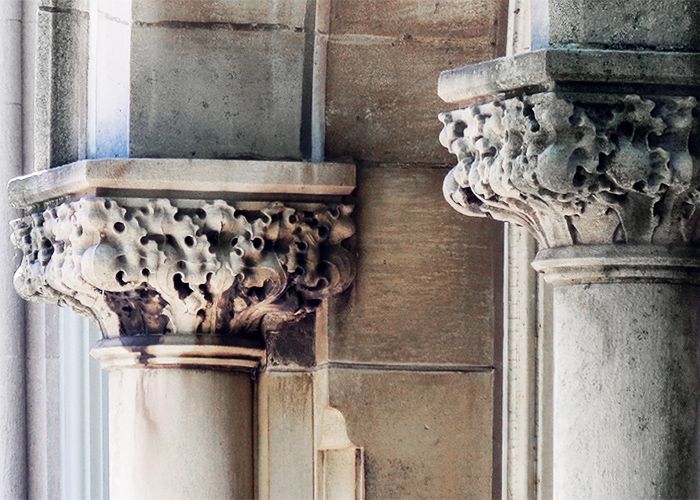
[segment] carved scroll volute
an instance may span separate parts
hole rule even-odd
[[[23,254],[22,262],[15,276],[15,287],[24,298],[63,304],[92,317],[100,324],[105,337],[171,334],[213,334],[224,337],[258,331],[268,315],[291,320],[313,311],[322,298],[345,290],[354,278],[354,260],[342,243],[353,235],[352,208],[346,205],[320,206],[315,209],[299,209],[281,204],[272,204],[256,210],[247,210],[223,201],[206,201],[184,204],[164,199],[119,201],[107,198],[91,197],[61,203],[13,222],[13,241]]]
[[[545,248],[584,244],[629,243],[639,244],[690,245],[700,241],[700,112],[696,98],[689,96],[652,96],[547,92],[538,94],[488,102],[441,115],[444,126],[440,140],[460,161],[444,181],[444,194],[450,204],[466,215],[487,216],[527,227]]]

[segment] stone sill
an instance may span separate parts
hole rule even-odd
[[[164,197],[169,198],[192,198],[251,199],[259,200],[272,197],[276,201],[294,200],[313,201],[319,198],[340,197],[351,194],[355,187],[356,180],[355,165],[342,163],[314,163],[287,161],[221,160],[189,159],[103,159],[80,161],[13,179],[8,186],[9,201],[15,208],[24,209],[55,199],[79,195]]]
[[[524,91],[535,92],[551,90],[560,83],[623,84],[638,86],[700,87],[700,53],[663,52],[647,51],[580,49],[545,49],[498,59],[441,72],[438,85],[438,94],[447,103],[468,103],[493,98],[498,95]]]

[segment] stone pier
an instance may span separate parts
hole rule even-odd
[[[267,361],[267,333],[285,334],[285,327],[314,312],[325,298],[345,290],[354,279],[354,259],[342,244],[353,235],[352,209],[341,200],[355,188],[355,166],[350,164],[221,160],[152,160],[115,159],[78,162],[16,179],[10,184],[10,200],[26,214],[13,222],[13,241],[23,255],[14,286],[24,299],[57,303],[91,317],[102,329],[103,338],[92,354],[109,370],[110,444],[110,490],[112,498],[253,498],[255,481],[256,403],[255,377]],[[183,173],[198,171],[198,180],[190,180]]]
[[[696,24],[699,10],[693,2],[586,2],[552,0],[532,5],[532,47],[538,50],[445,72],[440,77],[439,93],[445,101],[467,107],[441,115],[444,127],[440,140],[459,161],[444,182],[444,196],[453,207],[466,215],[488,217],[526,227],[536,237],[540,249],[533,265],[553,287],[551,405],[542,409],[552,417],[551,443],[552,491],[554,498],[698,498],[700,384],[698,335],[700,328],[700,119],[700,58]]]

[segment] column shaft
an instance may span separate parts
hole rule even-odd
[[[698,331],[700,311],[700,287],[681,284],[631,282],[558,286],[554,292],[553,336],[554,370],[553,436],[554,498],[698,498],[698,448],[697,444],[699,380],[698,371]]]
[[[110,495],[112,499],[248,499],[253,497],[253,389],[250,374],[238,371],[189,368],[116,368],[109,372],[110,440]]]

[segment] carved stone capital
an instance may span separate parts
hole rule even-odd
[[[441,115],[444,126],[440,140],[459,161],[444,182],[444,195],[451,205],[466,215],[486,216],[528,227],[543,247],[618,243],[672,245],[698,244],[700,236],[700,108],[694,96],[568,92],[557,90],[490,101]]]
[[[325,297],[344,291],[355,277],[354,257],[342,244],[355,233],[351,207],[341,198],[354,188],[354,165],[231,161],[147,160],[132,159],[79,162],[11,181],[10,198],[28,214],[12,222],[12,240],[22,253],[22,261],[15,275],[15,288],[25,299],[58,303],[93,318],[100,325],[104,338],[100,357],[111,365],[175,363],[219,366],[222,358],[256,359],[264,346],[264,334],[313,311]],[[195,170],[198,180],[187,180]]]
[[[60,203],[13,222],[13,241],[23,254],[22,262],[15,276],[15,287],[24,298],[64,304],[95,319],[107,337],[170,334],[208,334],[226,336],[258,331],[266,320],[291,319],[312,311],[323,297],[345,290],[354,277],[353,258],[341,244],[354,233],[350,207],[342,204],[305,210],[275,203],[259,209],[247,209],[222,201],[181,202],[164,199],[120,200],[102,197],[87,197],[72,201]]]

